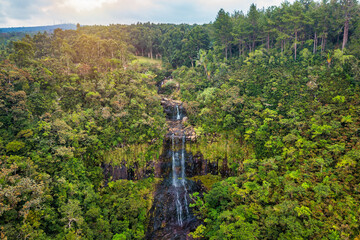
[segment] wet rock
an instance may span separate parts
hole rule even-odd
[[[102,163],[101,167],[102,167],[105,180],[105,186],[107,186],[108,182],[111,181],[115,181],[121,179],[128,179],[128,170],[124,163],[118,166],[114,165],[111,163]]]
[[[193,215],[192,210],[189,206],[191,202],[189,195],[195,192],[202,191],[201,184],[187,179],[188,174],[192,174],[187,170],[192,168],[187,165],[192,163],[192,156],[186,152],[185,144],[188,139],[195,139],[195,133],[192,127],[184,127],[184,124],[187,120],[182,102],[166,98],[163,98],[161,103],[167,116],[168,131],[165,137],[164,146],[164,151],[159,159],[162,163],[156,164],[156,175],[165,179],[158,185],[155,193],[153,205],[149,213],[150,220],[146,237],[146,239],[161,239],[184,240],[188,239],[188,233],[195,230],[201,222]]]
[[[120,164],[106,163],[102,163],[101,166],[103,173],[105,184],[106,187],[109,181],[114,181],[122,179],[133,180],[137,180],[150,177],[154,175],[155,167],[155,163],[152,161],[147,162],[146,166],[142,167],[139,167],[139,165],[135,163],[135,164],[129,167],[127,167],[127,163],[124,161]]]
[[[188,117],[183,117],[182,122],[182,124],[184,124],[188,121]]]
[[[185,109],[182,102],[178,100],[169,99],[164,97],[163,99],[162,97],[161,103],[167,116],[167,119],[170,120],[182,120],[185,116],[186,114]]]

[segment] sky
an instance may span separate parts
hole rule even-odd
[[[18,27],[51,25],[65,23],[79,23],[82,25],[89,25],[128,24],[140,22],[169,23],[181,23],[196,24],[208,23],[215,20],[218,11],[222,8],[231,13],[235,10],[240,10],[247,12],[252,2],[259,8],[268,7],[274,5],[280,5],[283,0],[180,0],[0,0],[0,27]]]

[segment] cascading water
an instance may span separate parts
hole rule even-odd
[[[164,146],[164,151],[160,158],[158,168],[161,174],[156,176],[165,179],[158,185],[154,198],[153,206],[150,212],[151,218],[146,239],[164,239],[183,240],[187,239],[187,235],[190,231],[194,231],[200,223],[198,219],[193,214],[189,207],[190,201],[189,195],[195,192],[201,192],[201,186],[197,183],[186,178],[186,171],[189,166],[186,160],[191,160],[190,154],[186,152],[186,131],[184,126],[180,120],[184,117],[184,113],[181,108],[181,104],[174,100],[166,99],[163,104],[164,110],[167,115],[168,132],[165,137]]]
[[[187,198],[188,192],[186,186],[185,163],[185,142],[186,138],[184,134],[182,138],[181,153],[181,159],[179,159],[179,155],[175,148],[175,139],[173,133],[171,137],[172,145],[172,185],[174,189],[176,197],[175,201],[178,223],[181,227],[183,224],[183,219],[189,215],[188,202]],[[177,169],[180,161],[181,166],[180,167],[181,171],[180,180],[178,176]],[[179,195],[183,192],[183,197]],[[185,214],[183,213],[185,208]],[[182,201],[183,199],[183,205]],[[184,205],[184,210],[183,208]]]
[[[178,155],[175,151],[175,144],[174,139],[174,135],[173,133],[171,138],[172,140],[172,186],[176,189],[174,189],[176,197],[175,201],[177,216],[177,221],[180,226],[184,225],[183,224],[182,208],[181,203],[179,198],[178,179],[176,168],[177,164]]]
[[[179,107],[180,106],[176,105],[176,120],[180,120],[181,118],[180,114]]]

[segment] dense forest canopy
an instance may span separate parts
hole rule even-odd
[[[4,239],[144,239],[149,221],[148,214],[158,179],[143,174],[140,170],[159,157],[166,128],[166,118],[160,103],[162,95],[183,101],[188,117],[186,124],[194,127],[198,139],[193,148],[211,161],[221,162],[227,169],[204,194],[194,194],[190,205],[203,222],[190,237],[197,239],[360,239],[360,25],[359,4],[352,0],[321,1],[301,0],[259,10],[254,3],[246,13],[239,11],[229,13],[221,9],[212,23],[202,25],[137,23],[132,25],[78,26],[76,30],[56,30],[51,34],[44,32],[31,35],[10,33],[0,33],[0,237]],[[108,181],[104,176],[102,166],[107,163],[124,164],[135,172],[131,180]]]

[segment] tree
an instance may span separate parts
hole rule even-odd
[[[225,12],[224,9],[220,9],[213,25],[214,27],[215,33],[215,38],[219,45],[224,49],[225,59],[228,59],[228,54],[229,52],[231,57],[231,50],[230,46],[232,37],[231,34],[233,26],[232,25],[231,19],[229,15],[229,13]]]
[[[16,42],[12,42],[13,46],[15,52],[14,53],[10,55],[10,59],[14,61],[19,67],[23,67],[29,64],[33,58],[34,56],[34,50],[32,44],[28,42],[24,41],[14,41]]]
[[[184,39],[182,40],[184,45],[182,50],[185,59],[189,59],[191,63],[191,66],[194,67],[194,63],[200,50],[200,49],[207,50],[208,50],[210,42],[209,36],[206,30],[201,26],[196,26],[192,29],[186,34]]]
[[[304,25],[307,21],[306,17],[304,13],[304,7],[300,2],[296,1],[293,5],[289,6],[286,10],[285,14],[283,16],[283,21],[288,24],[288,27],[291,28],[294,33],[294,58],[296,61],[297,57],[297,51],[298,37],[298,33],[303,30],[304,26]]]
[[[255,51],[255,47],[258,34],[259,36],[260,29],[259,22],[260,14],[258,10],[257,9],[255,4],[251,4],[250,9],[247,15],[247,20],[249,25],[250,37],[249,36],[250,43],[248,43],[252,45],[249,45],[250,52]]]
[[[342,10],[343,10],[344,24],[343,41],[342,46],[342,50],[343,52],[348,41],[349,36],[349,28],[350,22],[353,16],[357,11],[358,9],[355,0],[342,0],[341,3]]]
[[[250,33],[249,25],[247,24],[247,20],[245,15],[241,12],[235,12],[235,13],[232,18],[233,20],[233,30],[232,35],[235,44],[238,44],[239,56],[242,56],[244,52],[244,46],[246,50],[246,43],[247,37]]]

